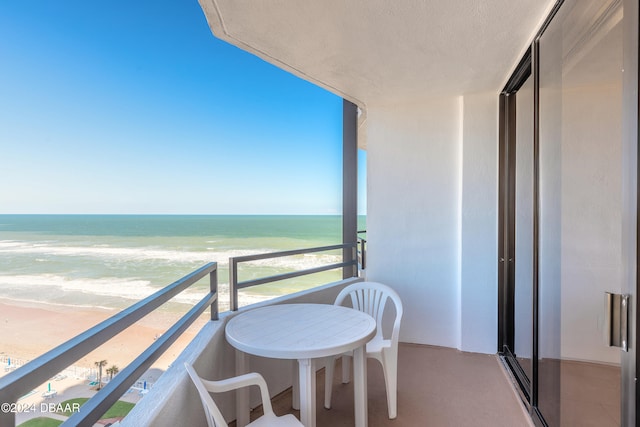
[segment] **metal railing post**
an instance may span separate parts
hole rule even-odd
[[[362,238],[360,238],[360,257],[361,261],[360,262],[361,266],[360,266],[362,270],[366,270],[366,240]]]
[[[358,254],[357,256],[358,248],[357,241],[356,243],[352,248],[352,256],[351,260],[355,262],[352,268],[352,277],[358,277],[359,273],[358,264],[357,259],[358,261]]]
[[[237,272],[237,260],[234,258],[229,258],[229,287],[230,309],[232,311],[238,311],[238,303]]]
[[[219,316],[219,306],[217,294],[218,290],[218,282],[217,269],[210,273],[210,293],[216,295],[216,299],[212,302],[210,312],[211,310],[211,320],[218,320]]]

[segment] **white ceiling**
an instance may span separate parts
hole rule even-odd
[[[356,103],[361,106],[401,102],[413,102],[430,97],[457,95],[473,92],[500,90],[555,0],[315,0],[199,0],[215,35],[278,66]]]

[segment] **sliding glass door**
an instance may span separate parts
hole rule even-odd
[[[500,275],[501,285],[500,350],[506,363],[520,386],[522,396],[538,424],[553,426],[618,426],[624,423],[622,407],[629,402],[622,380],[635,377],[634,369],[621,370],[622,349],[609,346],[608,337],[622,333],[617,322],[629,321],[635,329],[635,314],[611,316],[605,306],[605,294],[628,294],[630,270],[635,278],[635,266],[627,262],[637,249],[629,250],[629,238],[637,245],[636,224],[629,224],[629,190],[637,191],[637,164],[629,161],[629,146],[625,146],[624,109],[624,13],[623,0],[567,0],[559,3],[501,96],[501,180]],[[635,288],[630,300],[634,302]]]
[[[539,298],[539,408],[550,425],[584,425],[588,423],[604,427],[620,425],[620,349],[607,346],[604,341],[605,316],[604,305],[605,292],[622,293],[622,41],[622,6],[620,1],[567,0],[539,39],[539,161],[540,167]]]

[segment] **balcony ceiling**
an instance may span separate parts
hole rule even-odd
[[[323,87],[361,106],[402,102],[415,102],[428,98],[484,91],[499,91],[555,0],[439,0],[407,0],[400,2],[385,0],[326,0],[318,1],[282,0],[199,0],[215,36],[254,54],[275,65]]]

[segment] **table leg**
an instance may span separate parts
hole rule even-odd
[[[237,427],[243,427],[249,424],[250,420],[249,395],[249,387],[244,387],[236,390],[236,423]],[[235,359],[236,375],[241,375],[248,372],[248,356],[243,352],[239,350],[235,350]]]
[[[299,369],[297,360],[292,360],[292,407],[295,411],[300,409],[300,400],[299,373]]]
[[[313,359],[298,359],[299,366],[300,396],[300,417],[302,424],[306,427],[315,427],[316,415],[316,380]]]
[[[354,349],[354,369],[353,373],[354,391],[355,427],[366,427],[368,424],[367,388],[367,375],[365,351],[365,346]]]

